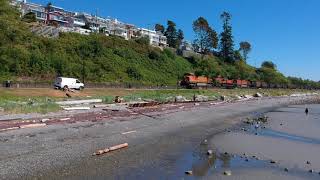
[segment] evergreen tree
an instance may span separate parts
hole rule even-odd
[[[169,47],[176,48],[177,48],[177,37],[178,33],[177,32],[176,25],[173,21],[169,20],[168,20],[167,24],[167,28],[164,35],[167,37],[167,42],[169,46]]]
[[[234,44],[232,32],[232,27],[230,23],[231,19],[231,15],[227,12],[223,12],[221,15],[221,18],[223,22],[223,31],[220,35],[220,53],[226,62],[230,62],[228,63],[234,62]]]
[[[182,30],[180,28],[177,33],[177,43],[176,47],[178,48],[181,44],[184,39],[184,34]]]

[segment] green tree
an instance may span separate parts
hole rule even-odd
[[[218,41],[217,34],[214,29],[212,29],[206,19],[202,17],[199,17],[198,19],[193,22],[193,31],[194,31],[196,35],[196,39],[195,39],[193,44],[196,51],[200,52],[202,54],[206,54],[210,52],[211,50],[216,49],[218,45]]]
[[[178,32],[177,34],[176,24],[172,21],[168,20],[167,24],[167,28],[164,35],[167,37],[167,42],[169,46],[169,47],[176,48],[177,48],[177,38]]]
[[[277,67],[276,64],[275,64],[271,61],[264,61],[261,66],[263,68],[267,68],[274,69],[274,71]]]
[[[240,42],[240,52],[242,52],[242,55],[247,62],[248,55],[251,51],[252,49],[251,44],[249,42],[243,41],[245,42]]]
[[[177,33],[177,43],[176,47],[178,48],[181,44],[184,39],[184,34],[182,30],[180,28]]]
[[[22,19],[23,21],[29,23],[36,22],[36,14],[32,12],[28,12],[30,13],[25,14]]]
[[[227,12],[223,12],[220,17],[223,23],[223,31],[220,35],[220,53],[222,57],[223,57],[225,61],[230,63],[234,61],[234,44],[232,32],[232,27],[230,22],[231,20],[231,14],[230,14]]]
[[[165,27],[161,24],[156,24],[155,27],[155,31],[163,33],[165,32]]]

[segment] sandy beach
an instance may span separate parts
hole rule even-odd
[[[316,173],[320,167],[316,155],[320,150],[317,143],[317,121],[315,121],[317,105],[310,105],[311,112],[309,116],[305,117],[303,106],[292,106],[286,108],[287,104],[300,103],[304,100],[310,100],[314,97],[282,97],[280,98],[262,98],[251,101],[236,102],[222,105],[202,105],[184,109],[171,113],[164,113],[158,116],[151,116],[154,112],[142,116],[117,118],[92,122],[83,121],[70,124],[54,124],[42,128],[14,130],[0,133],[0,179],[256,179],[261,176],[267,179],[291,179],[320,178]],[[266,128],[275,131],[280,131],[287,134],[292,132],[296,136],[302,136],[306,139],[292,141],[282,138],[256,135],[250,131],[243,133],[241,129],[245,118],[270,111],[270,123]],[[126,142],[130,144],[128,148],[99,156],[91,156],[97,150]],[[244,153],[251,155],[255,155],[262,160],[251,160],[255,163],[246,163],[240,156]],[[311,123],[302,128],[299,117]],[[224,176],[223,171],[229,168],[232,172],[232,176]],[[279,162],[275,167],[268,162],[272,158]],[[209,149],[214,149],[214,155],[209,157],[206,154]],[[194,174],[190,177],[184,173],[189,170],[193,170]],[[312,175],[308,174],[308,170],[312,168],[316,171]],[[282,172],[285,167],[290,168],[288,173]],[[307,160],[311,161],[311,165],[305,165]],[[285,125],[278,127],[280,121]],[[228,152],[227,156],[222,152]]]
[[[216,136],[209,141],[211,145],[221,152],[227,152],[243,157],[241,162],[245,163],[246,159],[252,157],[257,157],[261,160],[269,162],[272,160],[276,161],[275,165],[271,165],[266,162],[266,167],[273,167],[268,171],[265,167],[261,167],[254,170],[247,168],[243,168],[239,171],[236,167],[233,178],[227,178],[230,179],[255,179],[256,175],[259,175],[259,179],[320,179],[320,158],[319,154],[320,150],[320,124],[319,119],[320,105],[296,105],[277,109],[266,113],[270,120],[265,126],[265,128],[260,128],[245,127],[250,129],[245,131],[239,129],[232,132],[223,133]],[[310,112],[307,116],[305,113],[305,108],[308,108]],[[288,172],[284,172],[287,167]],[[273,174],[272,171],[278,172]],[[250,163],[251,159],[247,162]]]

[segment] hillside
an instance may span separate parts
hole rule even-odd
[[[247,64],[242,60],[236,60],[235,63],[227,63],[221,58],[210,55],[203,58],[196,57],[187,59],[180,57],[172,49],[166,49],[162,50],[148,45],[145,39],[139,39],[127,41],[118,37],[108,37],[102,34],[92,34],[88,36],[71,33],[61,34],[59,38],[53,39],[35,36],[29,31],[28,24],[22,21],[18,11],[9,5],[7,0],[0,0],[0,80],[2,81],[7,79],[23,81],[51,81],[57,76],[66,76],[75,77],[82,79],[83,73],[86,81],[95,82],[134,83],[160,85],[160,84],[171,85],[175,85],[184,73],[191,72],[201,75],[206,75],[213,77],[220,75],[224,77],[235,79],[239,78],[251,80],[260,80],[273,83],[289,84],[293,82],[302,84],[302,79],[289,79],[284,76],[274,68],[264,67],[257,69]]]

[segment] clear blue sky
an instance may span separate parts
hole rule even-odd
[[[156,23],[160,23],[165,24],[168,19],[173,20],[185,33],[186,39],[191,40],[193,39],[192,23],[197,17],[202,16],[206,18],[214,29],[221,32],[221,23],[219,17],[222,11],[229,11],[232,15],[233,31],[237,48],[240,41],[248,41],[252,44],[253,48],[248,61],[251,65],[255,65],[260,66],[261,62],[265,60],[273,60],[277,65],[279,70],[285,74],[315,80],[320,80],[320,61],[318,61],[320,50],[320,13],[319,9],[320,5],[320,0],[162,0],[158,1],[144,0],[75,0],[50,0],[55,5],[60,6],[68,10],[83,11],[90,13],[95,13],[98,9],[98,15],[107,17],[108,16],[113,17],[125,22],[134,24],[143,27],[151,27]],[[32,2],[46,4],[48,0],[32,0]]]

